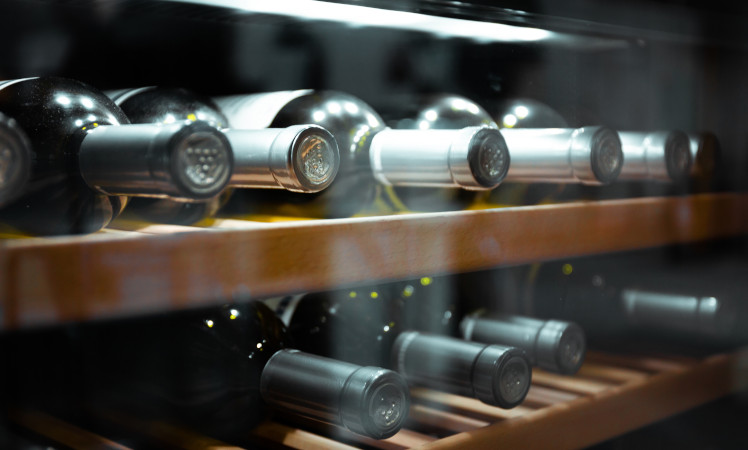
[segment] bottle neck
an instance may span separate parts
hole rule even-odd
[[[229,142],[218,130],[204,123],[196,122],[164,125],[143,124],[115,126],[100,126],[89,131],[80,143],[79,166],[83,179],[89,186],[107,195],[121,195],[151,197],[166,197],[184,201],[209,199],[220,193],[229,181],[233,166],[233,156]]]
[[[735,311],[730,310],[729,303],[714,297],[701,297],[649,291],[637,289],[624,289],[621,293],[621,300],[626,317],[626,321],[630,324],[653,329],[671,330],[708,336],[726,336],[731,333],[735,324]]]
[[[293,350],[282,350],[275,353],[267,363],[262,373],[260,390],[264,400],[273,406],[328,422],[341,424],[353,432],[377,439],[385,439],[395,434],[402,426],[408,413],[410,401],[407,385],[403,378],[395,372],[377,367],[365,367]]]
[[[506,180],[518,182],[552,183],[567,182],[597,185],[610,183],[617,178],[623,165],[623,154],[620,140],[617,133],[604,127],[586,127],[578,129],[558,128],[532,129],[501,129],[511,153],[511,164]]]
[[[461,188],[471,190],[487,190],[496,187],[505,177],[510,165],[509,151],[500,131],[486,127],[469,127],[459,130],[399,130],[385,129],[376,134],[372,139],[369,156],[373,174],[381,184],[399,186]]]
[[[225,134],[234,152],[234,171],[228,184],[233,187],[248,188],[285,189],[296,192],[309,193],[319,192],[331,184],[339,168],[340,157],[336,141],[328,131],[315,125],[298,125],[280,129],[246,130],[226,130]]]
[[[692,165],[691,144],[687,135],[679,131],[659,131],[650,133],[638,132],[619,132],[623,146],[624,158],[624,163],[619,180],[648,180],[664,182],[670,182],[683,180],[690,174]]]
[[[400,334],[392,348],[392,364],[410,383],[423,385],[462,395],[474,397],[488,404],[508,408],[516,406],[523,401],[530,387],[531,375],[530,365],[523,351],[512,347],[480,344],[459,339],[411,331]]]

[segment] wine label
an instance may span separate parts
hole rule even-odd
[[[302,96],[310,94],[314,90],[283,91],[268,93],[219,97],[214,99],[225,115],[229,118],[230,127],[240,129],[259,129],[268,128],[282,108],[291,101]]]
[[[148,87],[134,88],[130,88],[117,90],[105,91],[105,95],[115,102],[117,105],[121,105],[123,103],[128,99],[135,95],[148,90],[155,89],[155,86],[146,86]]]
[[[264,302],[270,309],[274,311],[277,317],[288,327],[298,304],[305,294],[299,294],[297,295],[266,299]]]
[[[29,77],[27,78],[23,78],[19,79],[11,80],[0,81],[0,89],[2,89],[13,84],[14,84],[25,81],[35,79],[40,77]]]

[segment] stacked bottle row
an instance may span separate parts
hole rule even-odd
[[[662,350],[691,353],[706,348],[742,345],[748,340],[740,325],[745,318],[744,283],[735,279],[743,267],[732,260],[714,267],[692,261],[674,268],[650,254],[639,252],[504,269],[513,274],[499,281],[505,286],[518,273],[531,294],[518,302],[530,306],[533,318],[508,313],[500,297],[514,295],[485,273],[443,277],[430,277],[366,287],[234,303],[218,308],[153,315],[146,318],[72,325],[61,328],[8,333],[0,341],[3,370],[3,404],[10,408],[35,407],[96,430],[97,411],[117,411],[174,422],[232,442],[245,443],[246,431],[273,411],[283,420],[305,417],[342,426],[353,432],[380,439],[393,435],[406,423],[410,404],[409,387],[418,386],[474,398],[493,406],[511,408],[522,403],[531,385],[532,367],[573,376],[583,363],[588,335],[590,347],[645,352]]]
[[[287,420],[304,417],[342,426],[356,433],[381,440],[393,435],[406,423],[410,402],[408,386],[419,386],[476,398],[496,407],[511,408],[521,404],[530,388],[531,364],[566,374],[574,374],[582,363],[585,345],[582,330],[572,324],[515,317],[487,321],[486,333],[473,333],[472,340],[420,327],[425,323],[412,314],[415,308],[430,312],[439,308],[425,308],[433,293],[426,279],[410,283],[399,283],[368,289],[345,290],[279,299],[235,303],[218,308],[154,315],[147,318],[71,325],[60,328],[6,334],[0,342],[0,354],[5,365],[3,401],[9,412],[29,408],[45,411],[90,429],[101,427],[96,418],[112,411],[179,424],[227,441],[246,444],[247,432],[272,412]]]
[[[157,222],[192,224],[216,214],[242,215],[266,213],[317,218],[347,217],[362,213],[463,209],[476,204],[476,191],[490,191],[504,181],[539,184],[566,183],[600,186],[619,180],[683,181],[691,171],[692,155],[705,140],[678,131],[618,132],[599,126],[568,128],[559,119],[544,118],[526,103],[512,106],[514,121],[504,118],[502,130],[481,107],[467,99],[451,96],[430,97],[413,112],[399,112],[414,118],[389,122],[398,128],[389,128],[376,112],[360,100],[339,92],[305,90],[225,97],[212,100],[181,89],[143,88],[102,93],[77,81],[53,78],[30,78],[0,83],[0,105],[3,152],[0,222],[13,231],[38,235],[84,233],[99,230],[121,214],[126,206],[130,217]],[[497,197],[482,202],[483,206],[528,202],[526,198],[511,199],[511,190],[496,189]]]

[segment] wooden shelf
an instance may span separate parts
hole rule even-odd
[[[211,228],[151,226],[132,232],[111,230],[90,236],[5,240],[0,248],[0,288],[3,329],[23,328],[61,322],[125,316],[224,302],[228,299],[261,298],[383,280],[476,270],[495,266],[707,240],[748,233],[748,194],[727,193],[665,198],[646,198],[444,213],[415,214],[351,219],[267,223],[244,221],[224,221]]]
[[[746,387],[736,375],[748,359],[748,348],[737,352],[716,355],[702,359],[665,356],[597,354],[591,352],[577,376],[563,376],[535,370],[533,383],[525,403],[513,409],[505,410],[484,404],[474,399],[423,389],[413,389],[411,413],[404,429],[390,439],[379,441],[355,435],[341,428],[307,421],[300,426],[269,421],[248,432],[251,440],[262,448],[332,449],[350,450],[363,447],[396,450],[409,448],[438,449],[523,448],[531,449],[556,448],[579,448],[600,442],[710,401]],[[113,411],[99,416],[114,426],[119,436],[137,435],[159,446],[174,448],[238,448],[194,432],[161,422],[147,421]],[[12,418],[18,424],[54,441],[68,444],[81,442],[94,443],[103,448],[124,448],[107,436],[100,436],[42,413],[23,411]]]

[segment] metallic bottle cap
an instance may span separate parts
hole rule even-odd
[[[291,154],[292,168],[288,181],[284,186],[289,189],[307,192],[318,192],[329,186],[336,176],[340,163],[340,157],[337,143],[331,133],[322,127],[309,125],[290,127],[290,129],[296,133],[293,140]]]
[[[173,178],[188,196],[193,196],[197,198],[209,198],[218,194],[227,183],[231,174],[232,160],[232,151],[226,139],[218,130],[199,127],[197,123],[186,127],[187,131],[174,137],[171,143],[171,169]]]
[[[378,439],[384,439],[390,437],[399,431],[403,425],[409,411],[410,401],[407,385],[403,377],[395,372],[377,367],[367,366],[359,369],[348,378],[341,394],[341,401],[340,414],[342,424],[351,431]]]
[[[489,345],[481,353],[476,361],[473,373],[473,387],[476,397],[485,403],[499,406],[503,408],[511,408],[516,406],[524,400],[530,387],[532,373],[531,368],[524,351],[513,347],[507,347],[496,345]]]
[[[536,362],[538,366],[547,370],[568,374],[573,374],[578,371],[584,360],[586,349],[586,341],[583,329],[574,323],[554,320],[548,320],[538,333],[536,344]]]
[[[492,188],[500,184],[506,176],[508,172],[510,164],[510,154],[506,143],[503,137],[499,131],[488,127],[484,127],[479,129],[474,135],[470,142],[468,153],[469,163],[471,172],[476,182],[482,187]]]
[[[667,134],[665,142],[665,157],[667,172],[671,179],[675,181],[681,181],[685,179],[690,175],[693,162],[693,158],[691,154],[690,141],[687,135],[680,131],[672,131]]]
[[[594,126],[580,128],[575,131],[572,138],[571,158],[575,174],[582,182],[590,184],[608,184],[616,180],[622,169],[624,161],[622,146],[618,133],[605,127]]]
[[[687,135],[680,131],[671,130],[667,131],[641,132],[624,131],[619,133],[624,147],[625,163],[620,179],[625,180],[651,180],[664,182],[683,181],[690,173],[692,165],[690,142]]]

